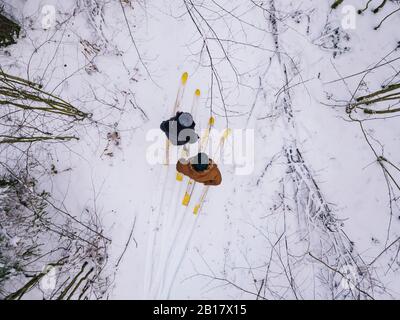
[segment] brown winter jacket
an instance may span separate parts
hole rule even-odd
[[[196,181],[197,182],[202,183],[206,185],[219,185],[222,181],[221,174],[216,164],[209,158],[209,165],[206,170],[201,172],[197,172],[188,161],[182,159],[177,162],[176,166],[176,170],[181,173]]]

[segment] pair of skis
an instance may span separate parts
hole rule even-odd
[[[188,73],[184,72],[181,77],[180,82],[179,88],[177,94],[173,110],[172,116],[175,116],[176,113],[179,109],[180,108],[184,93],[186,85],[188,78]],[[166,155],[165,153],[166,160],[164,164],[169,165],[169,152],[171,143],[167,138],[166,141]]]
[[[196,181],[189,179],[184,196],[182,201],[182,205],[187,206],[189,205],[190,201],[196,185]],[[197,215],[202,207],[210,187],[209,185],[204,186],[199,198],[198,202],[194,205],[193,210],[193,215]],[[213,156],[214,160],[218,153],[223,147],[231,131],[228,127],[223,133],[221,137],[218,145]],[[209,121],[209,125],[205,133],[204,138],[205,144],[203,147],[206,145],[209,139],[209,135],[212,127],[214,123],[214,119],[211,117]]]
[[[179,86],[172,114],[172,117],[174,117],[181,107],[182,102],[188,78],[188,73],[184,72],[181,77]],[[199,89],[195,89],[194,96],[190,113],[194,119],[195,117],[195,112],[197,111],[197,107],[199,103],[199,100],[201,93]],[[166,142],[165,165],[169,165],[170,152],[169,152],[171,144],[167,137]],[[183,157],[188,156],[189,152],[186,145],[184,145],[180,155]],[[176,179],[181,182],[183,178],[180,173],[177,173]]]
[[[200,97],[201,93],[199,89],[196,89],[194,95],[191,109],[190,113],[192,116],[194,120],[196,117],[195,113],[196,113],[199,102]],[[189,157],[189,151],[187,147],[187,145],[184,145],[181,152],[181,158],[185,158]],[[181,172],[176,172],[176,180],[181,182],[182,180],[183,182],[183,174],[179,173]]]
[[[203,152],[208,142],[210,133],[215,121],[213,117],[210,117],[208,123],[207,128],[200,140],[199,152]],[[184,196],[184,197],[182,201],[182,205],[187,206],[188,206],[193,192],[195,187],[196,183],[193,179],[189,179]]]
[[[181,79],[174,107],[172,116],[174,116],[181,106],[182,101],[186,85],[188,78],[188,73],[184,72],[181,77]],[[199,152],[203,152],[208,144],[210,133],[215,122],[214,118],[211,116],[208,122],[207,128],[200,140]],[[182,202],[182,205],[187,206],[189,205],[196,183],[193,179],[189,179]],[[198,201],[195,205],[193,209],[193,214],[197,215],[199,212],[204,202],[210,186],[204,186]],[[194,114],[197,110],[199,102],[200,94],[201,94],[199,89],[195,90],[191,111],[193,118],[195,118]],[[223,146],[230,133],[230,129],[228,127],[223,133],[221,137],[213,158],[216,157],[215,156]],[[166,142],[166,165],[169,165],[169,151],[171,142],[167,139]],[[189,152],[186,146],[184,146],[181,152],[181,156],[186,158],[189,156]],[[176,180],[182,183],[183,179],[183,175],[177,171],[176,176]]]

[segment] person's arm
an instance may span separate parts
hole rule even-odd
[[[210,180],[209,180],[203,183],[206,185],[217,185],[221,184],[222,180],[222,177],[220,172],[217,166],[214,163],[214,166],[211,171],[210,174]]]
[[[181,162],[181,158],[180,161],[179,159],[176,165],[176,170],[181,173],[187,176],[188,176],[189,170],[189,164],[185,163],[184,162],[188,162],[183,159],[182,158],[183,162]]]
[[[222,180],[222,176],[217,166],[216,167],[216,174],[214,179],[215,185],[217,185],[221,184]]]

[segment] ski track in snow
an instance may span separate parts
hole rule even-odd
[[[184,233],[182,238],[184,239],[181,244],[179,251],[177,250],[179,254],[176,266],[171,270],[173,270],[170,275],[166,286],[164,287],[165,291],[160,293],[160,299],[170,299],[171,291],[183,261],[186,253],[190,244],[192,236],[193,236],[199,215],[199,214],[194,217],[189,215],[188,216],[192,218],[188,224],[187,230]],[[181,229],[178,230],[181,231]]]
[[[146,263],[145,288],[145,296],[149,298],[163,299],[169,298],[171,289],[188,247],[195,228],[198,215],[196,216],[191,213],[192,206],[196,199],[194,192],[189,206],[183,206],[181,202],[187,181],[186,177],[182,182],[175,181],[175,177],[172,173],[176,173],[175,168],[162,168],[165,181],[162,188],[159,192],[158,203],[156,218],[151,224],[149,235],[147,256]],[[169,193],[173,197],[167,197]],[[155,251],[158,246],[158,252]]]
[[[156,298],[161,298],[162,300],[166,282],[168,285],[171,281],[171,276],[174,272],[174,269],[170,270],[170,266],[173,265],[173,260],[172,258],[174,253],[179,252],[185,247],[185,242],[178,240],[185,239],[184,234],[185,236],[186,231],[182,230],[182,227],[187,224],[184,220],[190,219],[186,217],[191,215],[187,212],[189,207],[183,207],[180,203],[181,208],[177,210],[178,218],[175,228],[171,229],[172,240],[170,245],[168,249],[165,253],[167,254],[163,265],[161,265],[162,269],[162,276],[160,279],[160,285],[156,293]]]
[[[153,279],[154,261],[154,254],[159,225],[158,225],[162,211],[162,203],[165,192],[166,186],[168,182],[169,170],[165,170],[164,168],[161,168],[161,172],[162,176],[160,186],[160,190],[155,194],[158,195],[156,203],[159,204],[153,208],[152,216],[150,218],[147,250],[146,259],[144,290],[145,298],[149,295],[151,288]]]
[[[155,205],[150,221],[147,250],[145,274],[144,295],[146,298],[157,299],[164,299],[169,298],[171,290],[185,255],[190,243],[191,237],[195,229],[197,219],[201,212],[195,216],[192,212],[193,206],[197,198],[196,188],[194,189],[189,206],[183,206],[181,203],[186,185],[188,180],[186,177],[180,182],[176,181],[175,176],[176,171],[174,166],[161,167],[162,173],[160,186],[156,196]]]
[[[167,249],[170,242],[170,237],[166,234],[169,234],[170,224],[174,219],[170,214],[176,211],[176,204],[177,192],[178,188],[177,183],[173,184],[173,190],[169,187],[173,182],[174,177],[170,177],[170,179],[167,183],[167,190],[172,190],[166,193],[170,193],[174,196],[171,198],[167,197],[168,203],[160,202],[160,209],[162,213],[161,231],[161,240],[159,244],[160,248],[157,258],[157,266],[155,272],[155,279],[150,288],[150,296],[154,297],[155,292],[157,292],[163,277],[162,273],[165,257],[166,256],[165,251]],[[174,173],[173,169],[169,166],[166,170],[170,173]],[[170,246],[174,245],[171,242]],[[167,176],[173,176],[173,174],[169,175]]]

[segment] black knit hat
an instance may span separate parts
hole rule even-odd
[[[206,153],[198,153],[195,157],[191,158],[191,162],[190,160],[192,166],[196,171],[201,172],[207,169],[209,164],[209,159]]]
[[[192,126],[193,122],[193,118],[191,114],[187,112],[183,112],[179,115],[178,120],[179,123],[182,127],[189,128]]]

